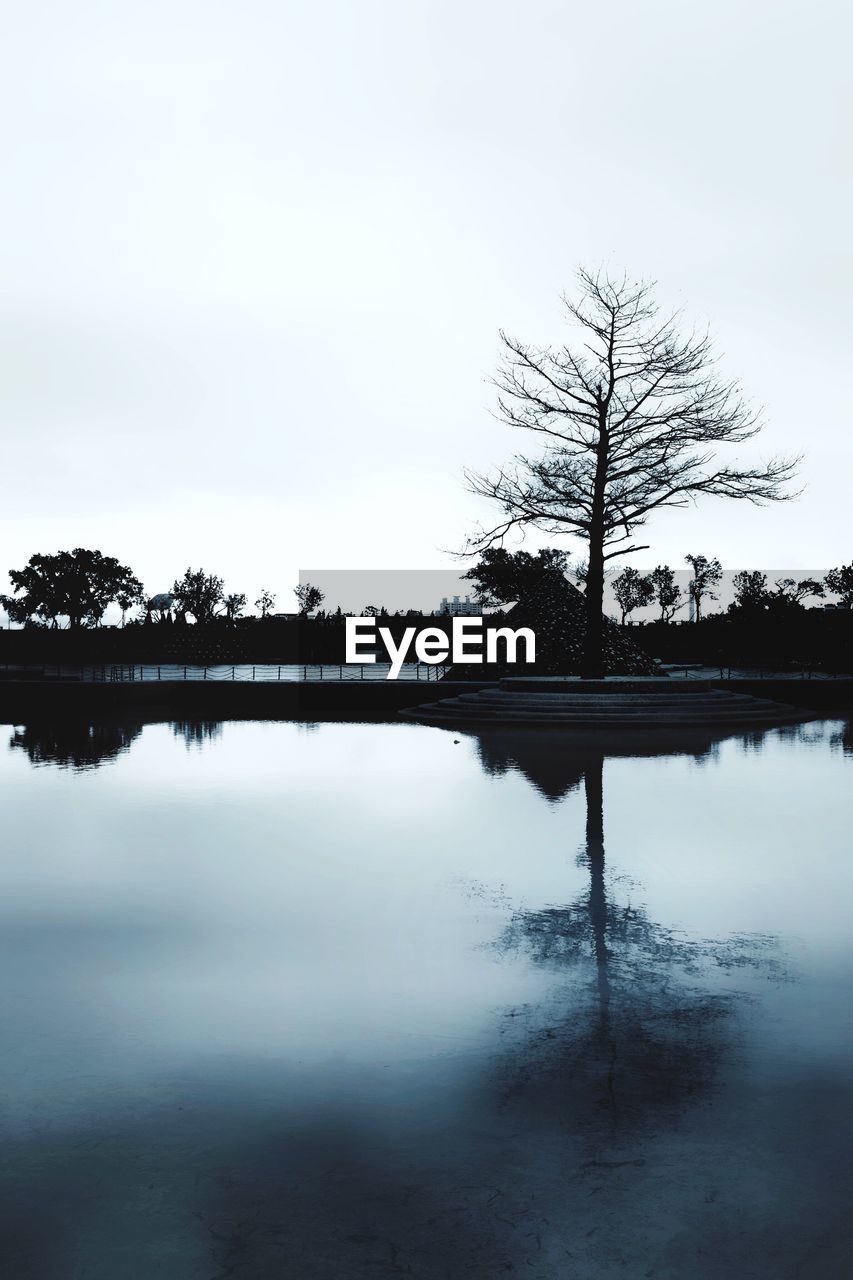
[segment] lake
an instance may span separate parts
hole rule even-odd
[[[568,738],[556,732],[490,730],[477,736],[414,725],[253,722],[116,723],[7,726],[0,761],[5,854],[0,865],[3,963],[1,1274],[17,1280],[257,1280],[463,1279],[608,1280],[612,1277],[838,1280],[853,1267],[853,1147],[852,726],[829,720],[745,737]]]

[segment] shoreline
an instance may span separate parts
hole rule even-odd
[[[397,712],[416,705],[496,686],[496,681],[337,681],[257,682],[192,681],[83,682],[67,680],[1,680],[0,685],[0,722],[8,724],[37,719],[97,716],[118,713],[160,714],[163,718],[320,720],[351,719],[361,720],[396,719]],[[710,687],[772,699],[799,708],[841,715],[853,712],[853,677],[813,680],[796,677],[737,677],[706,681]],[[671,677],[665,682],[671,690],[696,686],[690,679]],[[616,678],[610,687],[617,693],[620,682]]]

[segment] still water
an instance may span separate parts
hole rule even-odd
[[[553,733],[491,731],[476,736],[417,726],[253,722],[6,727],[0,765],[5,852],[0,867],[2,1165],[0,1169],[0,1274],[20,1280],[357,1280],[361,1278],[589,1280],[654,1277],[669,1280],[836,1280],[853,1272],[853,1116],[851,795],[853,736],[844,721],[829,721],[747,737],[574,741]]]

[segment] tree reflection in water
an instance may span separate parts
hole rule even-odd
[[[840,747],[844,755],[853,757],[853,720],[849,719],[844,722],[842,727],[833,734],[832,743],[833,747],[838,748]]]
[[[208,720],[182,720],[170,722],[173,733],[176,737],[182,737],[188,750],[201,747],[212,742],[222,736],[222,721]]]
[[[64,719],[50,722],[36,722],[15,728],[9,742],[10,749],[25,751],[31,763],[37,766],[49,765],[80,771],[94,769],[111,762],[127,752],[143,732],[145,720],[86,720]],[[187,749],[199,748],[218,739],[222,733],[222,722],[209,720],[182,720],[170,722],[174,736],[184,739]]]
[[[10,748],[25,751],[31,763],[37,766],[50,765],[82,771],[96,768],[115,759],[127,751],[142,732],[143,725],[139,722],[99,722],[72,720],[63,720],[49,723],[32,723],[15,729],[10,740]]]
[[[750,996],[725,986],[737,972],[783,980],[787,976],[774,937],[736,935],[724,941],[695,940],[650,919],[645,908],[616,903],[605,859],[603,765],[609,755],[639,754],[640,743],[600,739],[592,748],[562,735],[519,731],[480,733],[478,743],[482,766],[490,773],[520,772],[553,802],[583,784],[586,806],[585,839],[577,860],[589,872],[588,888],[570,904],[516,912],[495,944],[503,952],[525,951],[536,963],[572,977],[572,988],[560,994],[561,1007],[510,1056],[508,1095],[584,1131],[605,1121],[615,1130],[658,1118],[661,1110],[682,1105],[712,1088],[722,1065],[737,1043],[736,1011]],[[703,735],[666,735],[666,740],[645,738],[642,755],[686,753],[703,763],[712,757],[719,742]],[[759,747],[753,735],[749,748]]]

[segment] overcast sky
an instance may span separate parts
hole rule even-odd
[[[849,369],[851,338],[850,14],[843,3],[574,3],[563,0],[335,0],[328,2],[169,0],[5,4],[2,47],[2,406],[5,472],[0,520],[0,570],[21,565],[32,552],[92,545],[131,564],[152,592],[166,589],[189,563],[222,573],[230,590],[275,590],[286,609],[299,568],[438,568],[488,508],[464,492],[460,467],[498,464],[523,443],[490,418],[499,326],[541,343],[561,338],[560,296],[581,262],[657,279],[661,300],[712,326],[727,369],[767,411],[762,452],[805,451],[802,499],[765,510],[712,500],[653,519],[638,568],[702,552],[732,567],[824,568],[852,558]]]

